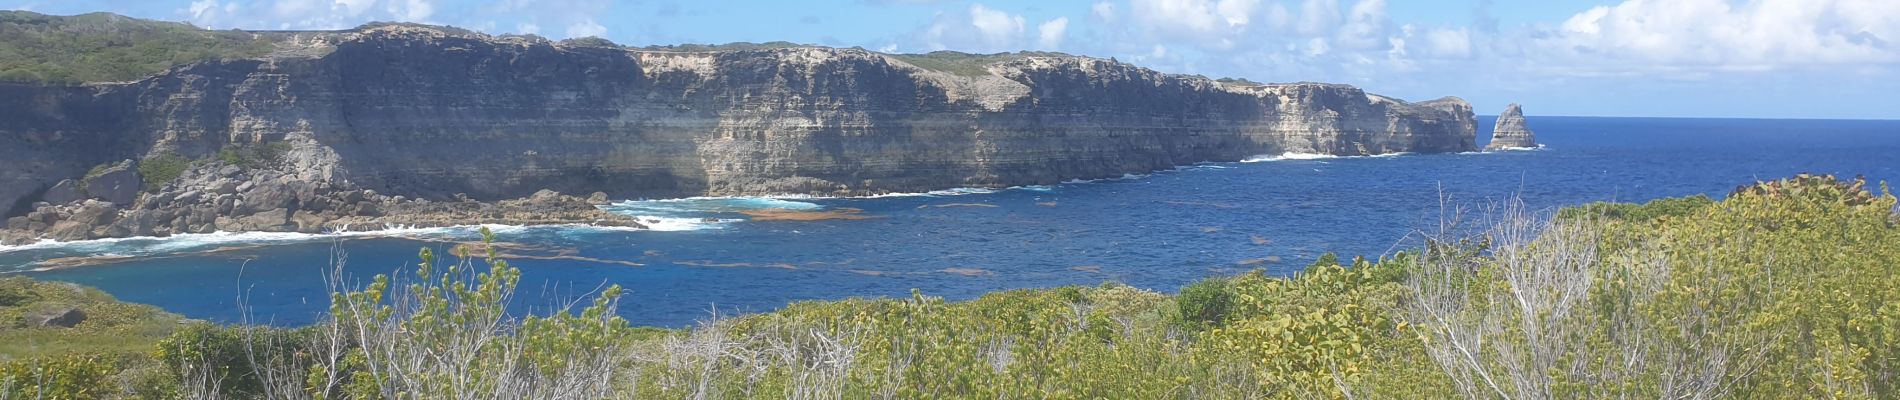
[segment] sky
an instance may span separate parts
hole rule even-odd
[[[1115,59],[1163,71],[1269,82],[1317,81],[1354,84],[1373,92],[1414,101],[1455,95],[1471,101],[1481,114],[1496,114],[1509,103],[1522,103],[1528,115],[1897,119],[1900,114],[1900,23],[1900,0],[1079,0],[1072,1],[836,0],[794,1],[733,0],[0,0],[0,7],[63,15],[101,11],[222,29],[340,29],[377,20],[451,25],[493,33],[531,33],[558,39],[593,35],[630,45],[783,41],[908,53],[948,50],[981,53],[1040,49]]]

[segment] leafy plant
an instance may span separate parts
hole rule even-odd
[[[141,160],[137,165],[146,190],[155,192],[161,189],[166,185],[180,177],[192,165],[190,160],[174,153],[164,153]]]

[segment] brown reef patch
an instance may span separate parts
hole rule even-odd
[[[975,268],[956,268],[946,268],[938,271],[945,273],[961,275],[970,277],[994,275],[994,273],[987,270]]]
[[[838,209],[813,211],[774,209],[746,210],[741,212],[755,221],[808,221],[831,220],[856,220],[871,219],[877,217],[862,214],[862,210],[855,208],[836,208]]]

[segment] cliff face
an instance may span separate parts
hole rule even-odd
[[[1309,84],[1238,86],[1084,57],[1022,57],[985,66],[986,74],[968,76],[924,69],[885,55],[854,49],[804,48],[701,52],[642,51],[450,33],[425,27],[389,26],[322,37],[309,47],[264,59],[194,63],[136,82],[69,87],[0,85],[0,206],[19,216],[47,188],[101,163],[174,154],[190,159],[212,159],[222,149],[273,144],[288,148],[277,168],[295,179],[439,200],[461,192],[478,201],[522,197],[543,189],[572,193],[602,191],[615,198],[703,195],[805,194],[858,195],[958,187],[1039,184],[1142,172],[1202,161],[1232,161],[1255,155],[1296,152],[1354,155],[1399,152],[1455,152],[1475,149],[1470,105],[1453,98],[1410,104],[1341,85]]]
[[[1535,141],[1534,133],[1527,127],[1519,104],[1514,103],[1509,105],[1499,116],[1494,129],[1491,140],[1486,147],[1486,151],[1532,148],[1538,147]]]

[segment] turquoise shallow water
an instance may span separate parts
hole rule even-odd
[[[1274,274],[1289,274],[1324,252],[1377,256],[1409,246],[1408,234],[1435,221],[1441,192],[1464,204],[1480,204],[1517,193],[1532,206],[1552,207],[1604,200],[1636,201],[1693,194],[1722,195],[1742,183],[1806,172],[1864,175],[1872,179],[1900,181],[1900,121],[1662,119],[1533,117],[1530,122],[1546,149],[1497,153],[1306,159],[1294,157],[1243,163],[1203,164],[1122,179],[1000,190],[967,190],[861,199],[698,199],[622,202],[612,209],[656,221],[652,232],[563,227],[497,228],[524,272],[520,307],[537,311],[611,283],[629,288],[622,314],[639,324],[681,326],[710,315],[773,310],[792,301],[867,296],[907,296],[912,288],[957,300],[1000,289],[1120,282],[1167,292],[1206,276],[1263,268]],[[239,322],[238,298],[245,297],[253,322],[304,324],[328,307],[323,275],[337,250],[347,254],[346,273],[359,277],[395,271],[414,261],[419,246],[447,248],[446,241],[474,239],[472,229],[408,230],[396,235],[219,235],[0,248],[0,271],[96,286],[129,301],[148,303],[195,318]],[[872,219],[799,222],[750,221],[743,210],[835,210],[856,207]],[[65,257],[125,257],[100,265],[35,272]]]

